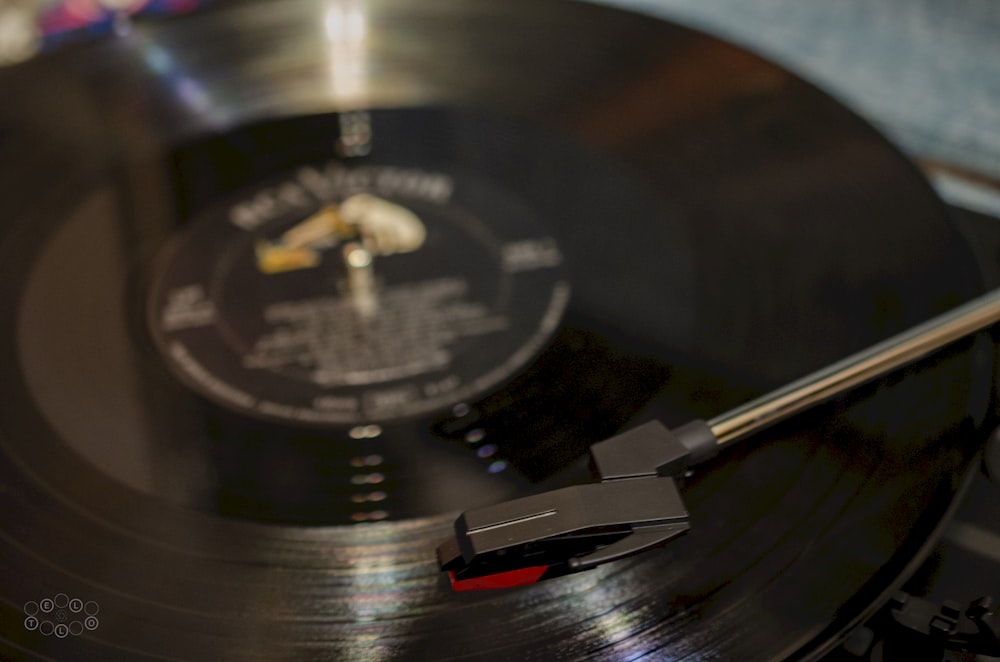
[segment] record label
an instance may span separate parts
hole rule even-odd
[[[242,412],[293,422],[348,424],[389,420],[420,414],[485,393],[515,373],[536,355],[557,329],[570,296],[560,247],[539,219],[495,188],[464,174],[375,165],[350,168],[336,161],[319,166],[305,166],[283,179],[255,189],[203,215],[178,236],[167,251],[153,284],[149,304],[149,323],[159,349],[173,370],[202,395]],[[468,202],[455,199],[456,188],[462,189]]]

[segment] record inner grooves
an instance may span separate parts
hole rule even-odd
[[[140,302],[152,352],[143,359],[158,373],[149,397],[177,408],[163,420],[201,421],[185,437],[201,468],[183,498],[141,478],[135,468],[99,460],[105,430],[74,427],[72,403],[59,403],[60,391],[37,384],[38,400],[72,446],[114,477],[149,493],[224,515],[267,521],[346,523],[454,512],[458,504],[485,503],[525,491],[584,454],[588,445],[627,421],[659,390],[669,370],[620,339],[600,337],[566,309],[572,296],[599,298],[602,292],[571,293],[573,264],[587,265],[576,243],[558,238],[582,228],[611,231],[617,196],[627,196],[630,214],[658,215],[657,202],[639,186],[622,184],[608,201],[562,205],[570,194],[627,176],[558,134],[481,112],[440,109],[398,109],[370,113],[372,156],[345,160],[334,153],[343,117],[327,115],[256,124],[185,145],[172,154],[179,203],[191,210],[154,259],[139,266]],[[27,291],[28,307],[45,308],[51,291],[64,291],[76,298],[100,297],[103,292],[75,274],[100,270],[101,264],[81,264],[66,270],[67,260],[79,260],[76,240],[53,241]],[[245,164],[243,173],[214,187],[201,176],[188,188],[190,173],[229,169],[231,163]],[[27,376],[55,369],[27,331]],[[63,368],[85,373],[94,353],[60,357]],[[282,144],[287,163],[275,163],[267,145]],[[522,420],[532,420],[530,435],[515,429]],[[572,180],[560,163],[578,164]]]

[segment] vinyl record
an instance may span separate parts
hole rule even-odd
[[[960,303],[982,289],[969,252],[919,173],[866,123],[794,75],[721,41],[674,25],[588,4],[540,2],[256,0],[221,4],[0,72],[0,385],[0,656],[66,659],[765,659],[819,656],[898,586],[932,540],[959,487],[988,409],[993,357],[989,339],[972,340],[742,444],[684,480],[693,531],[664,549],[534,586],[501,592],[453,593],[433,554],[460,511],[584,479],[588,445],[652,417],[673,425],[716,414]]]

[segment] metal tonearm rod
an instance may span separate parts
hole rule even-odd
[[[584,570],[656,547],[688,531],[691,523],[675,482],[689,467],[714,457],[720,449],[862,384],[911,363],[1000,320],[1000,288],[714,418],[691,422],[671,431],[658,422],[650,422],[591,446],[591,466],[599,482],[580,484],[464,512],[455,522],[455,535],[437,547],[440,568],[449,573],[455,590],[508,588]]]

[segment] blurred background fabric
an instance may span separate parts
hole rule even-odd
[[[777,62],[818,85],[880,127],[911,154],[960,166],[1000,179],[1000,3],[993,0],[785,0],[604,0],[600,2],[665,18],[707,31],[746,47]]]
[[[1000,219],[1000,3],[993,0],[768,0],[585,0],[664,18],[716,35],[768,58],[812,82],[874,124],[922,167],[939,194],[951,205]]]

